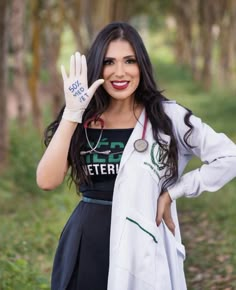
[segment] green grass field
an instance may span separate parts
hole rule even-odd
[[[43,147],[40,138],[31,126],[30,122],[24,133],[24,139],[15,124],[11,124],[11,146],[10,167],[1,179],[0,192],[0,290],[30,290],[49,289],[50,275],[53,257],[59,236],[64,224],[78,201],[78,197],[72,187],[70,190],[65,183],[57,190],[53,192],[43,192],[38,189],[35,183],[35,169],[42,153]],[[184,242],[186,246],[187,258],[185,265],[189,290],[215,290],[221,289],[228,290],[236,289],[236,253],[235,249],[236,239],[236,230],[234,223],[236,219],[236,181],[232,181],[220,191],[215,193],[205,193],[197,199],[187,199],[183,198],[178,201],[179,212]],[[161,90],[165,88],[165,95],[187,107],[218,131],[222,131],[228,134],[236,143],[235,115],[236,109],[235,95],[229,89],[225,90],[216,88],[207,93],[203,91],[199,85],[193,83],[189,74],[185,69],[177,67],[163,52],[163,57],[159,58],[154,55],[155,69]],[[199,165],[199,161],[193,160],[189,166],[188,170]]]

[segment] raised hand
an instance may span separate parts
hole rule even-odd
[[[73,54],[70,59],[70,71],[68,77],[63,64],[61,67],[61,71],[64,83],[65,102],[66,104],[63,114],[62,118],[74,122],[81,123],[83,114],[94,94],[96,90],[104,81],[103,79],[96,80],[88,89],[87,72],[87,64],[85,56],[80,54],[79,52],[76,52],[74,56]]]

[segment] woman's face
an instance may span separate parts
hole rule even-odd
[[[134,93],[138,86],[140,81],[140,71],[136,60],[136,56],[134,51],[132,47],[128,41],[122,40],[114,40],[116,41],[111,41],[106,52],[104,60],[103,69],[103,77],[104,81],[103,87],[111,97],[117,100],[124,100],[128,98],[133,98]]]

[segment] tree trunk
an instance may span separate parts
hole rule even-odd
[[[38,84],[40,69],[40,44],[41,28],[39,15],[39,11],[40,9],[38,0],[32,0],[31,4],[32,6],[32,60],[32,64],[29,81],[29,86],[31,98],[32,106],[33,121],[35,126],[41,134],[42,130],[42,119],[41,112],[38,99]]]
[[[60,51],[61,39],[63,28],[63,4],[60,0],[55,3],[47,2],[44,8],[47,11],[43,20],[44,25],[43,29],[44,35],[45,48],[42,52],[44,61],[44,69],[46,69],[49,74],[49,83],[48,90],[51,96],[50,99],[52,102],[52,109],[53,115],[55,119],[64,102],[63,91],[62,78],[58,72],[57,63]]]
[[[63,16],[70,27],[74,35],[75,40],[77,48],[81,53],[85,53],[85,52],[89,45],[88,37],[88,27],[86,27],[81,19],[81,14],[82,16],[84,12],[86,18],[87,14],[86,12],[85,14],[85,10],[86,0],[85,2],[80,0],[81,1],[72,0],[68,1],[62,0],[62,11],[64,11]]]
[[[17,107],[19,123],[22,125],[24,124],[26,117],[26,109],[25,105],[28,101],[29,96],[28,91],[26,80],[25,69],[24,57],[25,53],[24,40],[24,25],[25,9],[26,5],[25,0],[12,0],[11,19],[11,44],[14,62],[13,67],[13,91],[16,98]]]
[[[233,81],[234,74],[233,70],[235,63],[235,54],[234,50],[236,30],[236,3],[234,0],[230,0],[226,3],[228,4],[225,10],[225,12],[221,20],[220,31],[220,69],[221,75],[220,79],[221,79],[223,85],[226,85]]]
[[[199,5],[199,16],[200,14],[199,23],[201,36],[200,40],[201,40],[202,53],[203,63],[202,71],[202,75],[201,77],[204,88],[207,90],[210,88],[212,81],[212,58],[213,42],[212,27],[214,23],[215,17],[214,8],[213,6],[215,5],[214,1],[210,0],[206,1],[202,0],[200,0]]]
[[[7,98],[6,94],[7,82],[7,65],[6,61],[7,57],[7,41],[8,43],[7,34],[8,36],[7,30],[8,26],[7,24],[8,18],[7,20],[8,14],[8,0],[1,0],[0,3],[0,137],[0,173],[4,168],[7,162],[8,144],[7,121]]]
[[[196,32],[197,12],[197,2],[194,0],[190,0],[187,2],[183,2],[180,0],[174,0],[174,4],[173,8],[174,10],[174,16],[176,19],[177,27],[176,48],[175,46],[176,52],[176,58],[178,63],[189,66],[191,69],[192,74],[194,79],[197,80],[199,79],[199,75],[197,66],[198,50],[198,42],[197,40],[198,36]]]
[[[138,3],[135,5],[135,3],[131,1],[121,0],[119,1],[115,0],[111,0],[111,17],[112,21],[128,21],[132,14],[136,12],[135,7]]]

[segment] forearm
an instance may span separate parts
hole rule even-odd
[[[88,89],[87,72],[87,66],[86,59],[84,55],[81,56],[79,52],[76,52],[75,55],[72,55],[70,61],[70,72],[68,76],[63,65],[61,69],[64,85],[65,101],[66,105],[62,116],[62,120],[43,156],[37,168],[37,182],[38,186],[45,190],[53,189],[62,183],[67,172],[68,168],[68,153],[72,137],[78,123],[81,123],[83,114],[86,109],[96,90],[105,81],[102,79],[96,80]]]
[[[60,185],[63,181],[68,169],[68,161],[67,161],[69,149],[70,144],[72,136],[76,128],[77,123],[69,121],[62,119],[53,137],[37,167],[37,183],[39,187],[45,190],[50,190],[55,188]]]
[[[227,183],[233,179],[236,175],[236,150],[235,152],[235,156],[221,158],[215,161],[208,165],[203,165],[202,167],[189,172],[183,175],[176,184],[169,188],[168,190],[172,199],[173,200],[178,198],[182,196],[191,197],[196,197],[204,191],[214,192],[220,189]]]

